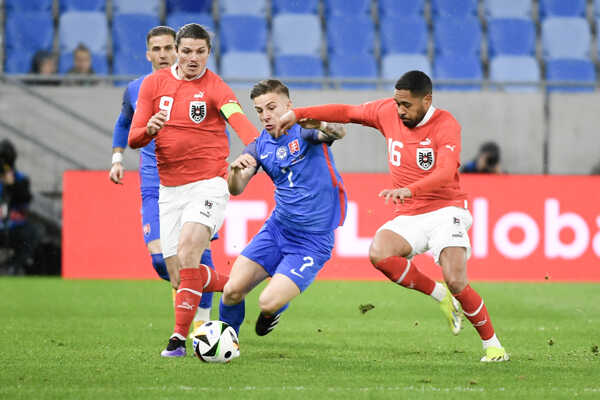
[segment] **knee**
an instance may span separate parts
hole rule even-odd
[[[224,287],[222,296],[224,304],[229,305],[239,304],[244,298],[242,291],[238,290],[228,283]]]
[[[259,297],[258,303],[261,311],[268,314],[275,314],[283,305],[278,299],[272,296],[268,295],[263,292]]]
[[[456,275],[453,276],[448,276],[445,281],[449,289],[452,294],[456,294],[462,291],[466,286],[468,282],[466,278],[462,276]]]

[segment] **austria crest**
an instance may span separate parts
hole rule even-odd
[[[206,116],[206,102],[202,101],[191,101],[189,109],[189,116],[192,121],[198,124],[204,120]]]
[[[434,153],[432,148],[417,148],[416,159],[418,165],[421,169],[426,171],[431,169],[434,164]]]

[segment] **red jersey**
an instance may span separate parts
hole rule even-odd
[[[146,77],[141,86],[129,136],[130,146],[135,147],[146,144],[155,138],[157,162],[161,184],[167,186],[177,186],[200,180],[209,179],[217,176],[226,177],[228,165],[226,160],[229,154],[229,143],[225,130],[225,119],[221,112],[224,107],[231,103],[239,105],[237,98],[229,86],[217,75],[208,69],[200,76],[192,80],[183,80],[177,77],[177,63],[172,67],[159,70]],[[146,134],[146,125],[150,118],[161,110],[167,111],[167,122],[154,138]]]
[[[298,119],[306,117],[335,122],[352,122],[376,128],[386,137],[388,150],[388,163],[392,179],[393,188],[408,187],[413,196],[404,200],[404,204],[399,202],[394,210],[394,215],[412,215],[425,213],[449,206],[466,207],[467,194],[461,191],[458,170],[460,163],[461,139],[461,126],[448,111],[435,109],[432,105],[423,119],[415,128],[407,128],[399,117],[396,103],[392,97],[370,102],[357,106],[334,105],[300,108],[294,110]],[[330,114],[327,118],[323,118],[326,111]]]

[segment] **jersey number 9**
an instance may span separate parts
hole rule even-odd
[[[170,115],[173,104],[173,98],[168,96],[163,96],[160,98],[159,105],[159,109],[167,112],[166,121],[170,120]]]

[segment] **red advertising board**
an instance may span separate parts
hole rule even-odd
[[[468,264],[469,275],[472,280],[531,281],[600,281],[600,177],[584,176],[488,176],[466,175],[461,178],[464,188],[470,195],[469,208],[474,218],[473,225],[469,231],[473,252]],[[106,171],[69,171],[64,174],[63,193],[63,277],[68,278],[99,278],[132,279],[156,278],[142,236],[141,226],[139,184],[137,173],[127,172],[122,186],[110,182]],[[377,228],[392,216],[392,207],[376,196],[382,188],[390,187],[387,174],[343,174],[349,199],[346,222],[336,233],[336,243],[332,257],[319,275],[319,279],[384,279],[370,264],[367,255],[370,242]],[[212,243],[213,257],[218,270],[228,271],[234,259],[258,230],[273,208],[273,186],[262,172],[254,178],[241,196],[232,197],[227,210],[227,216],[218,240]],[[421,269],[437,279],[441,278],[440,271],[429,255],[421,255],[415,259]]]

